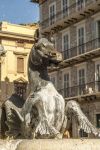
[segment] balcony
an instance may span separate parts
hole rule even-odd
[[[65,98],[78,97],[82,96],[83,97],[85,95],[89,96],[90,95],[95,95],[95,94],[100,92],[100,81],[94,81],[96,82],[85,83],[87,84],[79,85],[75,86],[62,89],[58,90],[59,93]]]
[[[63,50],[62,55],[64,60],[72,58],[86,53],[90,54],[88,53],[96,49],[100,48],[100,38],[95,38],[97,39],[94,39],[85,43],[83,43],[83,44],[72,48],[64,51]]]
[[[46,33],[48,34],[52,29],[55,33],[56,32],[71,25],[72,24],[77,22],[85,18],[86,17],[91,15],[98,11],[100,8],[99,9],[100,1],[100,0],[86,0],[85,3],[80,2],[80,3],[78,2],[77,4],[76,2],[67,8],[63,10],[58,12],[55,16],[51,16],[54,18],[48,18],[44,20],[40,23],[41,25],[41,30],[43,34],[47,34]],[[50,23],[52,19],[55,20],[52,24]]]
[[[97,39],[94,39],[83,44],[72,48],[62,52],[63,57],[63,61],[57,66],[48,67],[48,71],[49,73],[55,71],[59,70],[60,69],[67,68],[65,67],[70,67],[77,64],[87,61],[90,59],[92,59],[100,57],[100,38],[95,38]]]

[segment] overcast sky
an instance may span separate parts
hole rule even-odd
[[[0,0],[0,22],[2,21],[6,21],[8,22],[20,24],[21,23],[33,23],[39,21],[39,6],[36,4],[31,3],[30,0]]]

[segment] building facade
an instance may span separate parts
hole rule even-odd
[[[26,98],[26,97],[28,93],[28,84],[27,67],[27,63],[30,50],[32,47],[34,43],[34,35],[35,31],[38,27],[38,25],[37,24],[29,25],[19,25],[13,24],[6,22],[1,22],[0,25],[0,46],[3,47],[4,51],[6,51],[6,53],[0,57],[0,105],[13,93],[18,92],[16,93],[22,97],[22,98]]]
[[[55,48],[62,53],[64,61],[63,62],[58,69],[52,69],[50,72],[50,76],[51,80],[54,84],[58,91],[65,97],[65,101],[74,100],[78,101],[81,105],[82,109],[91,122],[97,127],[100,128],[100,0],[39,0],[33,0],[31,1],[39,3],[40,9],[40,29],[41,35],[48,38],[53,37],[54,39]],[[72,120],[73,123],[72,128],[72,136],[76,138],[77,137],[90,137],[93,135],[88,135],[79,128],[77,122],[76,124],[73,117]]]

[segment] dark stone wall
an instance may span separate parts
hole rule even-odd
[[[7,82],[3,81],[5,82],[1,82],[1,86],[0,99],[0,106],[1,106],[3,102],[9,98],[15,91],[14,90],[14,83],[12,82]],[[26,97],[28,96],[30,89],[29,91],[30,88],[28,83],[27,85],[26,93]]]

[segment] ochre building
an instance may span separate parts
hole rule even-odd
[[[7,22],[1,22],[0,25],[0,47],[3,47],[4,51],[6,51],[6,53],[0,57],[0,105],[7,99],[12,95],[10,94],[17,92],[18,95],[25,99],[28,93],[28,82],[27,69],[27,65],[29,53],[34,43],[34,35],[35,31],[38,27],[38,25],[37,24],[23,25],[12,24]]]

